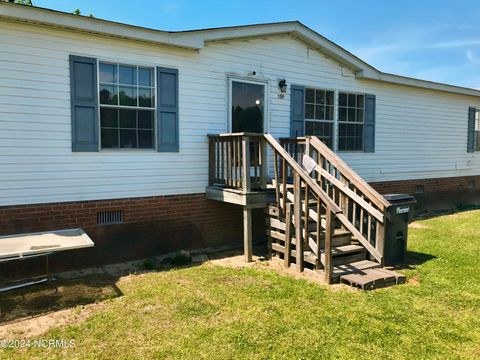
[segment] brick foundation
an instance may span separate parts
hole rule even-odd
[[[148,257],[183,249],[190,249],[212,247],[223,245],[242,246],[243,241],[242,220],[242,207],[206,199],[204,194],[150,197],[93,201],[28,205],[0,207],[0,235],[45,231],[78,227],[83,228],[96,244],[94,248],[62,252],[53,256],[51,263],[52,270],[57,271],[118,262]],[[97,225],[97,212],[109,210],[124,210],[124,220],[122,224],[106,225]],[[253,214],[254,224],[254,239],[259,240],[264,238],[264,216],[262,210],[255,210]],[[10,264],[17,264],[12,268],[18,274],[19,268],[36,268],[38,261],[31,261],[35,265],[19,266],[17,262],[0,264],[0,275],[10,274]]]
[[[397,193],[401,193],[413,195],[417,200],[417,213],[433,210],[449,209],[454,208],[471,205],[480,205],[480,176],[475,176],[440,178],[396,181],[384,182],[373,182],[369,184],[382,194]]]
[[[51,266],[53,271],[65,270],[125,261],[159,255],[181,249],[190,249],[221,246],[241,246],[243,241],[242,220],[242,207],[206,199],[204,194],[182,195],[75,202],[0,207],[0,235],[45,231],[78,227],[83,228],[96,244],[94,248],[57,253],[52,259]],[[413,195],[418,199],[417,212],[457,207],[463,205],[480,205],[480,176],[460,177],[370,183],[380,194],[393,193],[405,193]],[[19,266],[17,262],[0,264],[0,277],[10,274],[20,275],[23,271],[27,272],[37,270],[41,264],[40,260],[32,260],[27,266]],[[110,210],[124,210],[124,220],[122,224],[106,225],[97,225],[97,212]],[[264,239],[264,215],[262,210],[255,210],[253,214],[254,224],[254,237],[256,241]]]

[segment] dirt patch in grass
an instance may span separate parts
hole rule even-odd
[[[25,318],[2,325],[0,325],[0,339],[25,338],[35,337],[46,333],[55,327],[62,327],[71,324],[78,324],[84,321],[90,316],[105,307],[105,304],[101,303],[97,303],[93,304],[85,305],[79,307],[66,309],[52,312],[45,315],[41,315],[29,318]]]
[[[429,226],[421,222],[416,221],[412,223],[408,226],[411,228],[416,229],[428,229],[429,227]]]
[[[117,278],[107,275],[97,275],[93,276],[88,276],[76,279],[53,281],[49,283],[27,287],[0,293],[0,325],[8,323],[16,320],[40,316],[49,313],[76,307],[97,302],[122,295],[116,284]]]
[[[418,275],[416,275],[408,279],[407,284],[413,286],[420,286],[420,279]]]
[[[293,265],[289,268],[285,268],[282,261],[276,258],[267,261],[263,255],[257,256],[253,256],[253,261],[248,263],[245,262],[244,254],[239,255],[238,252],[221,252],[223,253],[218,253],[211,257],[210,264],[238,269],[249,268],[253,268],[266,270],[272,270],[283,276],[289,276],[297,279],[301,279],[318,284],[324,285],[325,283],[321,274],[316,273],[307,269],[303,272],[298,272]],[[345,288],[345,286],[338,286],[337,289],[341,288]],[[261,248],[257,253],[262,253]]]

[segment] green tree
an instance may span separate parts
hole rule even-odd
[[[72,13],[76,15],[82,15],[81,12],[81,10],[79,9],[77,9],[72,12]],[[94,15],[90,13],[88,16],[88,17],[93,18],[94,18]]]
[[[30,0],[3,0],[1,1],[12,3],[21,4],[19,5],[24,5],[33,6],[32,1]]]

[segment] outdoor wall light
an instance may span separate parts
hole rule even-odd
[[[279,81],[278,85],[280,89],[281,93],[286,93],[287,87],[288,86],[286,81],[287,80],[283,79]]]

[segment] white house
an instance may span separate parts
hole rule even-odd
[[[0,2],[0,234],[7,234],[75,227],[83,227],[96,241],[96,249],[85,252],[92,263],[144,256],[152,252],[233,243],[241,237],[241,208],[205,199],[209,165],[207,134],[247,131],[269,133],[276,138],[307,135],[318,135],[354,170],[381,192],[417,193],[418,197],[453,200],[460,192],[466,197],[455,204],[478,201],[480,184],[480,90],[415,79],[381,72],[299,22],[287,22],[179,32],[166,32],[48,10]],[[65,255],[66,262],[73,266],[85,262],[85,256]],[[102,225],[105,210],[109,212],[111,225]]]

